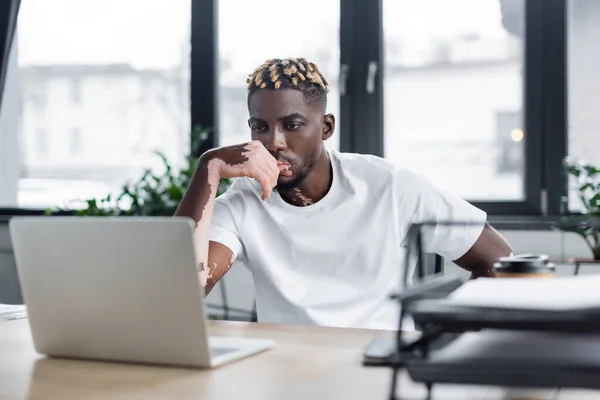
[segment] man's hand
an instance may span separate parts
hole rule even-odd
[[[261,184],[263,190],[262,199],[264,200],[270,197],[273,188],[276,186],[279,175],[289,176],[293,173],[287,170],[282,166],[278,166],[276,160],[262,144],[258,141],[253,141],[244,144],[218,148],[209,151],[202,156],[202,161],[207,163],[210,176],[215,176],[219,179],[225,178],[248,177],[253,178]]]

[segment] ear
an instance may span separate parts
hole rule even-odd
[[[325,140],[329,139],[333,134],[335,129],[335,118],[333,114],[326,114],[324,117],[323,122],[323,126],[322,139]]]

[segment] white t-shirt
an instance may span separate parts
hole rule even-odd
[[[299,207],[288,204],[274,191],[267,201],[260,200],[262,190],[258,182],[249,178],[237,178],[230,188],[216,200],[211,227],[210,240],[222,243],[251,271],[254,280],[258,319],[262,322],[384,329],[398,329],[399,306],[389,297],[401,288],[405,260],[406,234],[412,223],[422,221],[477,221],[477,227],[437,227],[423,230],[423,250],[453,260],[458,259],[471,248],[481,233],[487,216],[484,212],[460,198],[438,189],[424,179],[408,171],[396,168],[389,162],[379,157],[329,151],[333,174],[332,185],[325,197],[313,205]],[[412,258],[410,268],[414,269],[416,258]]]

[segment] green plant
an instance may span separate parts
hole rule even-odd
[[[557,225],[559,229],[570,232],[574,232],[583,237],[592,252],[594,259],[600,260],[600,168],[587,162],[580,161],[576,161],[570,158],[566,158],[564,164],[567,174],[567,178],[571,178],[575,183],[575,189],[581,208],[581,213],[568,216],[558,221]]]
[[[79,216],[173,216],[189,184],[196,167],[198,159],[197,155],[201,144],[207,137],[207,129],[197,127],[192,130],[191,139],[190,154],[185,157],[185,165],[180,169],[175,169],[161,152],[157,151],[155,153],[162,161],[164,171],[159,174],[154,173],[148,168],[137,181],[126,183],[119,194],[109,194],[105,197],[98,199],[90,199],[84,200],[86,207],[81,209],[67,210],[62,209],[54,210],[47,210],[46,214],[54,214],[67,211]],[[221,179],[217,192],[217,197],[227,190],[232,182],[228,179]]]

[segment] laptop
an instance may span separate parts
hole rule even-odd
[[[56,357],[201,368],[215,367],[267,350],[274,345],[273,340],[208,336],[205,316],[203,288],[200,283],[196,265],[193,235],[195,224],[191,219],[174,217],[102,217],[40,216],[11,218],[9,226],[19,278],[36,351],[47,356]]]

